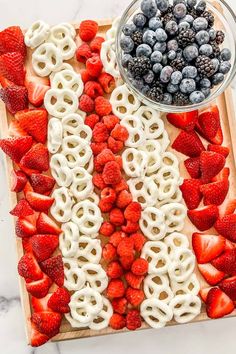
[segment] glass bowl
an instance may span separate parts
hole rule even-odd
[[[157,110],[165,112],[186,112],[201,108],[208,105],[227,89],[234,77],[236,72],[236,17],[230,6],[223,0],[206,0],[207,6],[206,10],[210,10],[215,18],[215,23],[213,27],[218,30],[222,30],[225,34],[225,40],[222,46],[229,48],[232,54],[231,61],[231,70],[226,74],[223,82],[213,88],[210,95],[203,102],[196,104],[184,105],[186,106],[169,105],[157,102],[147,97],[133,85],[127,73],[127,70],[121,65],[122,51],[119,44],[121,39],[123,26],[131,21],[134,15],[140,11],[141,0],[134,0],[124,12],[120,22],[116,38],[116,52],[118,64],[121,76],[123,80],[131,90],[145,104]],[[169,1],[172,3],[172,0]]]

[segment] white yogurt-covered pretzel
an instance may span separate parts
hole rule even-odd
[[[175,232],[172,233],[165,237],[164,242],[167,245],[168,249],[168,253],[171,260],[175,257],[175,254],[176,250],[180,248],[181,249],[188,248],[189,246],[189,242],[187,236],[181,233]]]
[[[143,178],[133,178],[128,180],[127,182],[134,201],[138,201],[141,205],[143,210],[144,209],[149,206],[154,206],[158,198],[158,191],[157,187],[155,183],[151,177],[147,177]]]
[[[141,315],[147,324],[151,327],[156,329],[164,327],[168,321],[169,322],[173,317],[173,312],[169,305],[168,305],[164,302],[155,298],[151,298],[143,301],[140,308]]]
[[[123,168],[127,176],[132,177],[144,177],[147,167],[147,155],[144,151],[140,151],[136,149],[132,148],[128,148],[127,150],[126,148],[122,154]]]
[[[68,89],[49,89],[46,93],[44,99],[44,104],[49,114],[57,118],[62,118],[68,115],[68,114],[75,113],[78,107],[78,98],[76,94],[72,91]]]
[[[118,17],[113,20],[111,28],[106,32],[106,38],[107,40],[111,39],[115,39],[116,37],[117,32],[120,22],[121,19],[122,18]]]
[[[75,135],[80,137],[80,138],[90,142],[90,141],[92,137],[92,131],[90,127],[84,124],[83,118],[79,115],[79,114],[75,113],[67,116],[62,119],[63,135],[65,137],[72,135]]]
[[[185,281],[190,277],[194,270],[195,266],[195,257],[190,249],[181,248],[177,248],[175,252],[173,258],[169,264],[168,271],[171,280],[181,283]]]
[[[156,139],[160,144],[163,152],[167,149],[170,143],[169,137],[167,132],[165,129],[162,134]]]
[[[165,216],[165,221],[167,228],[167,232],[169,233],[176,232],[174,231],[180,232],[184,227],[184,221],[186,217],[187,213],[186,207],[183,204],[179,203],[171,203],[169,204],[163,205],[160,209],[164,212]]]
[[[92,181],[92,175],[91,175],[82,167],[77,167],[72,170],[72,183],[70,189],[70,190],[73,195],[77,200],[78,201],[86,199],[92,192],[94,188]]]
[[[102,43],[100,55],[102,63],[103,63],[104,69],[107,73],[111,74],[114,78],[119,78],[120,76],[119,68],[118,65],[117,61],[115,44],[115,40],[113,37],[112,39],[106,40],[106,41]]]
[[[161,166],[161,161],[162,161],[161,157],[161,153],[162,149],[160,144],[158,141],[154,140],[146,140],[143,145],[141,145],[138,149],[145,152],[147,157],[147,166],[146,173],[148,176],[152,174],[157,172]]]
[[[101,293],[107,288],[108,282],[108,278],[105,271],[104,270],[100,264],[96,264],[88,263],[84,265],[83,264],[82,270],[84,271],[86,279],[86,283],[88,283],[91,288]]]
[[[177,171],[179,171],[179,162],[176,156],[172,153],[168,151],[165,151],[162,155],[162,166],[166,166],[174,168]]]
[[[170,264],[170,260],[168,254],[167,246],[161,241],[149,241],[147,242],[146,242],[142,250],[141,257],[147,260],[148,260],[149,264],[148,270],[148,274],[151,274],[162,275],[167,273]]]
[[[90,194],[87,199],[91,202],[97,205],[98,205],[100,200],[99,201],[99,196],[94,192]]]
[[[26,46],[31,48],[35,48],[42,44],[45,40],[46,41],[49,36],[50,32],[50,26],[46,23],[40,20],[39,20],[35,22],[30,26],[25,34],[24,38]]]
[[[66,320],[70,323],[71,327],[74,328],[80,329],[87,328],[90,324],[91,322],[86,323],[82,323],[78,321],[73,318],[72,317],[70,313],[66,313],[65,316]]]
[[[48,127],[48,137],[47,144],[49,152],[53,154],[58,153],[56,152],[60,149],[62,142],[62,125],[60,120],[56,118],[52,118],[49,120]]]
[[[73,257],[75,256],[78,249],[78,245],[79,233],[78,227],[75,223],[71,222],[68,222],[61,225],[62,232],[59,237],[60,245],[60,249],[63,257]]]
[[[68,164],[69,167],[72,168],[79,166],[85,167],[89,162],[92,156],[92,151],[90,146],[86,140],[80,138],[80,137],[73,135],[69,136],[68,136],[63,139],[62,150],[62,154],[66,157]]]
[[[101,311],[92,321],[89,325],[89,328],[93,330],[98,330],[98,331],[108,327],[110,319],[113,313],[113,309],[108,299],[103,296],[102,297],[103,303],[103,307]]]
[[[196,274],[192,274],[187,280],[181,283],[177,283],[176,281],[172,280],[171,283],[171,287],[174,294],[175,295],[180,295],[187,294],[198,295],[200,290],[200,285],[198,280]]]
[[[112,106],[113,113],[118,117],[121,119],[127,117],[125,116],[130,115],[134,113],[139,108],[141,103],[140,102],[138,98],[129,90],[126,84],[123,85],[118,87],[114,89],[112,93],[110,98],[110,102]]]
[[[36,49],[32,55],[32,65],[34,70],[37,75],[42,77],[47,76],[53,71],[58,69],[62,64],[62,58],[59,51],[56,46],[52,43],[43,43]]]
[[[101,241],[97,239],[93,239],[90,237],[85,236],[81,236],[79,239],[78,244],[78,250],[75,256],[75,258],[79,266],[82,267],[86,264],[90,263],[94,264],[98,264],[100,262],[101,258],[102,250],[101,245]]]
[[[76,259],[72,258],[63,258],[64,272],[65,278],[64,282],[64,286],[70,291],[76,291],[82,289],[85,285],[86,279],[85,274],[81,268],[80,268]]]
[[[146,138],[142,128],[142,124],[140,120],[136,116],[132,115],[127,115],[126,117],[121,120],[120,124],[125,127],[128,131],[129,135],[128,139],[125,142],[125,146],[136,148],[143,145],[145,142]]]
[[[164,165],[166,166],[161,167],[157,173],[152,176],[154,181],[158,187],[158,200],[162,200],[170,198],[174,195],[176,191],[179,186],[181,180],[180,179],[179,171],[171,166]]]
[[[52,195],[53,199],[54,197],[55,199],[54,203],[51,208],[51,213],[52,215],[58,222],[63,223],[70,221],[72,213],[73,200],[72,199],[67,188],[66,187],[62,187],[58,189],[55,189]]]
[[[149,107],[145,106],[141,106],[134,115],[139,118],[142,122],[144,127],[144,131],[146,136],[146,139],[156,139],[162,135],[164,130],[164,125],[163,120],[160,119],[160,113],[157,111]]]
[[[175,321],[178,323],[186,323],[191,321],[200,313],[201,309],[201,301],[198,296],[190,294],[185,294],[183,295],[178,295],[174,297],[170,303],[170,308],[172,309]]]
[[[139,222],[140,228],[144,234],[147,238],[153,241],[157,241],[162,239],[165,237],[166,233],[166,227],[165,223],[164,214],[161,210],[154,207],[147,207],[142,211],[141,218]]]
[[[74,72],[74,68],[69,63],[63,62],[61,66],[56,70],[53,70],[55,71],[51,73],[49,77],[50,79],[50,81],[51,83],[54,77],[57,73],[62,71],[65,70],[69,70]]]
[[[84,200],[74,205],[72,212],[72,221],[76,223],[78,226],[81,233],[82,234],[90,236],[92,238],[96,237],[100,228],[103,219],[101,215],[101,212],[98,206],[88,200]]]
[[[54,26],[51,28],[50,35],[48,39],[48,41],[53,43],[58,49],[63,59],[63,60],[67,60],[72,59],[74,55],[76,50],[76,45],[71,35],[71,31],[68,27],[63,24]]]
[[[146,297],[149,298],[155,298],[164,302],[168,304],[172,299],[174,296],[169,284],[168,276],[166,275],[161,275],[159,276],[155,274],[149,274],[144,280],[144,292]]]
[[[75,28],[72,24],[65,22],[64,22],[59,25],[65,27],[69,30],[70,34],[70,36],[73,38],[75,38],[76,34],[76,32]]]
[[[51,88],[54,89],[68,89],[74,91],[78,98],[79,97],[80,97],[83,92],[84,86],[83,82],[81,78],[81,75],[76,73],[77,72],[67,69],[69,70],[63,70],[59,72],[56,73],[51,81]]]
[[[177,188],[174,194],[169,198],[164,199],[161,201],[157,201],[156,207],[160,208],[162,206],[166,204],[173,203],[180,203],[182,200],[182,193],[179,188]]]
[[[67,160],[63,154],[59,153],[52,155],[50,162],[51,173],[54,178],[59,186],[69,187],[71,185],[72,181],[72,172],[68,166]]]

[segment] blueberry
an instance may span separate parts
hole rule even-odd
[[[200,0],[197,5],[196,7],[197,13],[201,14],[202,13],[206,10],[206,2],[204,0]]]
[[[195,90],[196,88],[196,84],[194,80],[192,79],[183,79],[180,84],[180,91],[185,94],[189,94]]]
[[[200,30],[199,33],[198,31],[195,37],[196,42],[201,46],[201,45],[206,44],[208,43],[210,38],[209,39],[209,35],[208,32],[204,30]]]
[[[199,83],[200,87],[206,89],[206,88],[210,88],[211,86],[211,81],[209,79],[205,78],[204,78],[202,79],[201,79]]]
[[[186,47],[183,52],[183,55],[188,62],[189,62],[197,58],[199,53],[198,54],[198,50],[194,45],[190,45]]]
[[[202,87],[201,92],[204,94],[205,98],[209,97],[210,93],[211,93],[211,89],[209,88],[203,88]]]
[[[178,47],[178,43],[177,40],[173,39],[171,41],[170,39],[167,43],[167,48],[170,52],[172,50],[177,51]]]
[[[122,36],[120,42],[121,49],[126,53],[129,53],[133,51],[134,47],[134,43],[132,39],[128,36]]]
[[[209,34],[210,40],[214,40],[216,37],[216,31],[212,28],[210,28],[208,32]]]
[[[164,93],[163,98],[163,103],[169,105],[173,104],[172,103],[172,95],[169,93]]]
[[[161,22],[160,18],[156,17],[152,17],[149,21],[149,27],[150,29],[155,31],[156,29],[161,28],[163,27],[162,20]]]
[[[159,74],[163,68],[163,65],[159,63],[155,63],[157,64],[154,64],[152,69],[155,74]]]
[[[191,102],[191,103],[195,104],[200,103],[203,101],[204,101],[205,97],[203,93],[200,91],[195,91],[191,93],[189,97],[189,98]]]
[[[199,51],[200,54],[203,55],[210,57],[213,52],[213,49],[211,45],[209,44],[204,44],[200,46]]]
[[[162,62],[161,62],[163,66],[166,66],[168,63],[168,59],[167,54],[163,54]]]
[[[122,28],[123,33],[127,36],[131,36],[133,32],[137,29],[134,23],[132,23],[124,25],[123,30]]]
[[[216,58],[215,58],[211,60],[212,65],[213,64],[215,71],[216,73],[218,71],[220,63],[218,59]]]
[[[124,54],[122,57],[121,62],[123,67],[127,68],[129,62],[132,58],[133,57],[129,54]]]
[[[187,9],[185,5],[186,4],[180,3],[176,5],[175,6],[173,10],[173,13],[174,15],[178,20],[183,18],[185,17],[187,12]]]
[[[151,61],[154,63],[160,63],[162,60],[162,53],[159,51],[154,51],[151,55]]]
[[[190,25],[188,22],[184,21],[184,22],[179,23],[179,31],[184,30],[190,29],[191,26]]]
[[[134,25],[140,28],[143,28],[145,25],[147,21],[147,20],[146,16],[142,13],[137,13],[139,14],[135,14],[133,18],[133,21]]]
[[[212,81],[213,85],[217,85],[223,81],[224,79],[224,74],[222,73],[217,73],[212,76]]]
[[[159,28],[158,28],[155,33],[157,41],[160,42],[164,42],[166,41],[168,36],[167,35],[165,31],[163,30],[165,29]]]
[[[138,90],[142,90],[143,86],[144,86],[144,82],[142,78],[137,78],[133,80],[132,79],[132,83],[134,87]]]
[[[200,17],[196,18],[193,22],[193,26],[196,31],[205,30],[207,29],[208,25],[208,21],[203,17]]]
[[[231,67],[231,63],[227,61],[225,61],[221,63],[219,67],[219,72],[223,74],[226,74],[230,71]]]
[[[152,47],[156,42],[156,36],[155,32],[151,30],[147,30],[143,35],[143,41],[146,45],[147,44]]]
[[[167,54],[168,59],[171,60],[175,59],[176,57],[176,51],[172,50],[170,50]]]
[[[223,61],[229,61],[231,58],[231,51],[227,48],[225,48],[221,51],[220,56]]]
[[[176,71],[172,73],[171,78],[170,80],[172,84],[176,85],[180,84],[180,81],[181,83],[183,77],[181,72],[180,71]]]
[[[195,66],[187,66],[183,68],[182,73],[182,74],[184,78],[190,78],[194,79],[197,75],[197,70]]]
[[[175,85],[171,83],[170,82],[167,86],[167,89],[168,93],[174,94],[175,93],[179,91],[179,86],[177,85]]]
[[[185,4],[185,0],[173,0],[173,6],[174,6],[181,3]]]
[[[173,68],[170,66],[166,66],[161,70],[160,77],[161,82],[165,83],[169,82],[170,79],[173,72]]]
[[[161,51],[159,52],[164,53],[166,49],[166,42],[157,42],[154,46],[154,51]]]
[[[197,0],[187,0],[187,4],[189,8],[191,8],[195,7],[196,3],[197,5]]]
[[[166,12],[169,6],[169,1],[167,0],[156,0],[156,4],[159,11],[160,9],[160,12]]]
[[[145,44],[142,44],[138,46],[136,50],[136,55],[137,57],[144,56],[149,57],[151,55],[152,51],[151,47],[149,45]]]
[[[190,23],[188,24],[192,24],[194,20],[193,16],[192,16],[188,14],[180,20],[180,23],[185,22]]]
[[[150,18],[155,16],[157,12],[157,6],[155,0],[142,0],[141,5],[141,9],[143,13],[146,17]]]
[[[166,32],[170,34],[168,35],[175,35],[178,31],[178,26],[176,22],[172,20],[170,21],[168,21],[165,27]]]

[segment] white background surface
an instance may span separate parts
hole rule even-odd
[[[153,330],[124,334],[120,334],[94,338],[62,342],[58,344],[49,343],[40,348],[34,349],[26,345],[22,312],[20,304],[16,267],[16,259],[14,235],[12,221],[8,213],[9,208],[3,156],[0,152],[0,354],[73,354],[77,353],[86,354],[119,354],[123,353],[136,354],[146,353],[165,354],[236,354],[236,318],[205,322],[200,324],[181,325],[177,327],[166,328],[157,331]],[[26,27],[36,20],[41,19],[53,24],[68,21],[76,22],[81,19],[94,18],[106,18],[118,16],[131,0],[9,0],[0,0],[0,29],[11,25],[16,24]],[[236,0],[227,1],[236,9]]]

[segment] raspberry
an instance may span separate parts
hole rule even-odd
[[[94,114],[92,114],[87,116],[86,117],[84,123],[90,127],[92,129],[93,129],[95,125],[99,122],[100,119],[98,115]]]
[[[91,143],[91,145],[90,146],[93,152],[94,156],[96,156],[100,154],[103,150],[107,148],[107,143],[102,142],[100,143]]]
[[[142,249],[146,241],[146,239],[144,235],[140,233],[134,233],[130,236],[131,240],[132,238],[134,242],[134,247],[137,252],[140,252]]]
[[[110,298],[116,298],[123,297],[125,293],[125,287],[123,281],[120,279],[113,279],[108,283],[107,290],[107,297]]]
[[[86,63],[86,60],[90,58],[92,56],[92,52],[90,46],[86,43],[84,43],[78,47],[75,54],[76,56],[77,61],[81,63]]]
[[[86,61],[86,68],[89,74],[94,77],[98,77],[102,71],[103,65],[99,56],[98,55],[94,55]]]
[[[117,197],[116,202],[117,207],[123,209],[127,207],[132,201],[132,197],[131,193],[126,190],[124,190],[120,192],[119,193]]]
[[[89,81],[92,81],[94,78],[90,75],[86,69],[84,69],[80,71],[81,77],[83,82],[85,83]]]
[[[119,124],[116,124],[116,125],[112,131],[111,130],[111,135],[114,139],[119,140],[124,142],[128,139],[129,135],[128,130],[126,128]]]
[[[95,99],[95,110],[98,115],[103,117],[109,115],[112,111],[112,107],[109,101],[110,100],[108,100],[102,96],[100,96]]]
[[[116,248],[111,244],[109,243],[104,246],[102,251],[102,255],[105,261],[109,261],[109,262],[115,259],[117,254],[116,252]]]
[[[98,82],[93,81],[89,81],[85,84],[84,89],[84,93],[86,94],[93,99],[94,99],[99,96],[103,95],[103,90],[101,86]]]
[[[143,301],[145,296],[143,290],[137,289],[133,289],[132,287],[128,287],[126,291],[126,297],[128,301],[131,305],[136,307],[140,305]]]
[[[98,163],[102,165],[103,167],[107,162],[111,161],[115,161],[115,157],[111,150],[110,149],[106,149],[102,151],[97,157]]]
[[[115,191],[111,188],[109,187],[107,187],[101,191],[101,199],[109,203],[114,203],[116,199],[116,195]]]
[[[121,241],[123,239],[127,237],[127,236],[124,232],[120,231],[117,231],[113,233],[110,237],[109,242],[115,247],[117,247]]]
[[[120,182],[122,178],[121,172],[118,163],[114,161],[110,161],[105,164],[102,175],[103,179],[106,184],[116,184]]]
[[[109,215],[109,219],[112,224],[116,226],[121,226],[124,222],[124,217],[123,213],[120,209],[116,208],[115,208],[111,210]]]
[[[137,310],[130,310],[127,315],[126,318],[126,325],[127,329],[131,330],[135,330],[141,327],[142,323],[141,317],[139,311]]]
[[[123,239],[122,239],[118,245],[117,250],[118,255],[122,257],[128,257],[133,255],[134,253],[134,244],[133,240],[127,237]]]
[[[137,258],[132,265],[131,270],[135,275],[139,275],[140,276],[147,274],[148,270],[148,261],[145,259],[141,258]]]
[[[119,330],[123,329],[126,325],[126,321],[124,317],[121,315],[117,313],[114,313],[111,317],[109,323],[110,327],[115,330]]]
[[[139,223],[135,222],[133,222],[129,220],[128,221],[126,220],[125,224],[121,227],[123,231],[129,234],[136,232],[139,230]]]
[[[115,156],[115,160],[118,164],[121,170],[123,169],[123,164],[122,157],[120,155],[116,155],[118,156]]]
[[[123,274],[123,270],[119,262],[115,261],[114,261],[110,263],[109,264],[107,268],[107,274],[110,278],[114,279],[116,278],[120,278]]]
[[[112,235],[114,233],[115,229],[114,224],[113,226],[110,222],[104,221],[100,228],[99,233],[104,236],[108,237]]]
[[[142,209],[140,203],[136,202],[131,202],[126,208],[124,212],[124,215],[127,220],[134,222],[138,222],[141,217],[141,213]]]
[[[98,31],[98,26],[97,22],[90,20],[85,20],[80,23],[79,30],[79,35],[82,40],[86,42],[88,42],[92,40],[96,35]]]
[[[87,113],[90,113],[94,111],[94,101],[87,95],[83,94],[80,98],[79,103],[79,108],[83,111]]]
[[[125,314],[127,310],[127,299],[123,297],[121,298],[116,298],[112,301],[112,305],[114,312],[118,313],[119,314]]]
[[[113,204],[104,200],[100,200],[99,203],[99,207],[101,211],[101,212],[105,213],[110,212],[113,207]]]
[[[117,124],[120,122],[119,118],[114,115],[107,115],[103,117],[103,121],[104,123],[107,127],[110,132],[116,125]]]
[[[127,190],[128,192],[129,187],[128,189],[128,185],[126,181],[124,181],[126,180],[122,178],[120,182],[116,184],[112,184],[114,185],[112,186],[116,192],[117,193],[122,192],[120,191]]]
[[[120,262],[122,266],[125,270],[130,270],[133,262],[134,260],[134,255],[128,257],[127,256],[125,257],[120,257]]]
[[[93,176],[92,181],[95,187],[97,187],[97,188],[102,190],[102,188],[103,190],[106,186],[105,182],[104,182],[101,174],[96,174],[94,175]]]
[[[137,276],[135,275],[130,271],[125,274],[125,278],[129,286],[130,286],[135,289],[140,289],[143,279],[144,281],[144,276]]]
[[[100,54],[102,43],[106,40],[102,37],[98,36],[96,37],[92,40],[90,44],[90,49],[91,47],[92,52],[99,54]]]
[[[94,159],[94,170],[99,173],[103,172],[103,166],[98,163],[97,160],[97,156],[95,156]]]
[[[119,153],[123,148],[124,147],[124,143],[122,141],[114,139],[114,138],[110,136],[108,139],[108,146],[110,150],[111,148],[111,151],[115,154]]]
[[[114,77],[109,74],[105,72],[102,72],[98,78],[98,80],[102,87],[105,92],[105,93],[110,94],[114,89],[116,85],[115,82]]]
[[[104,123],[100,122],[96,124],[93,130],[93,134],[92,134],[94,142],[106,142],[109,136],[109,133],[107,128]]]

